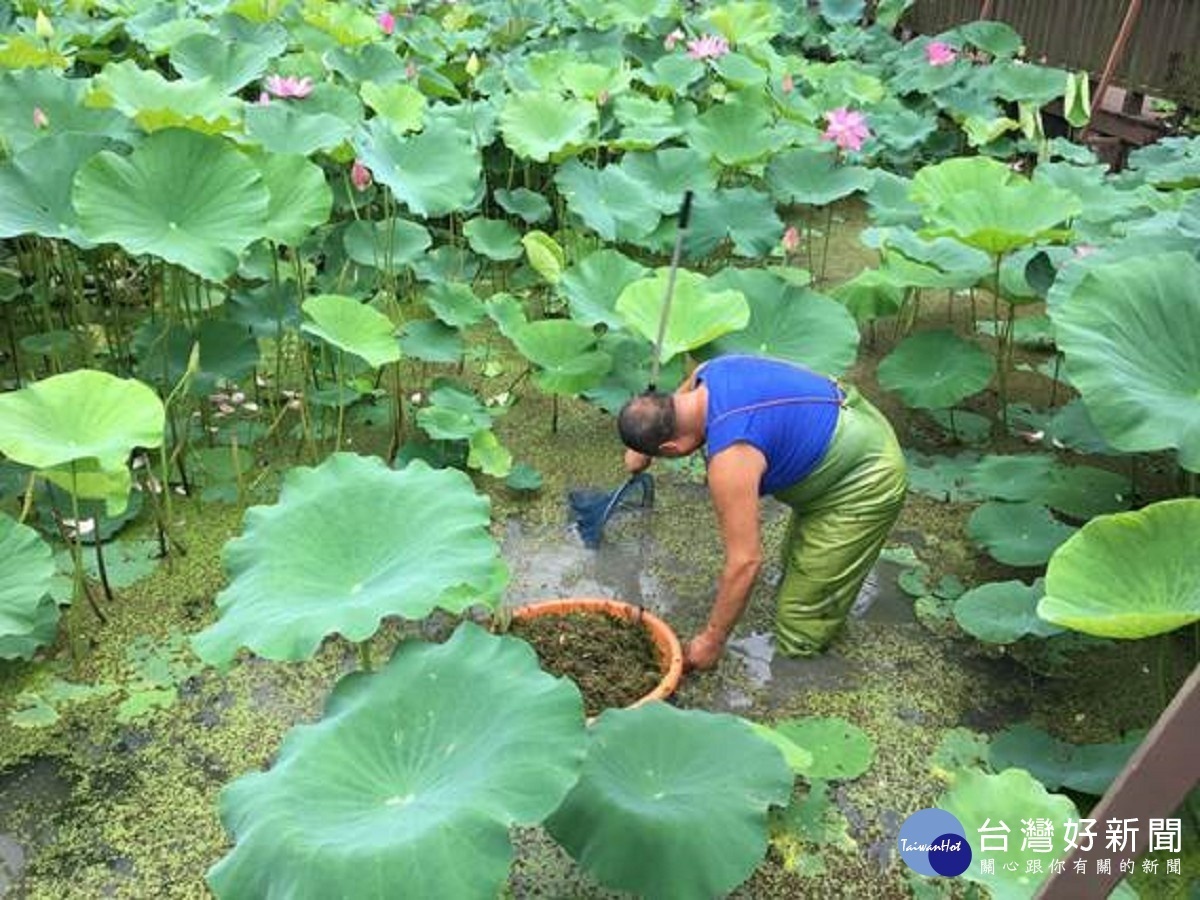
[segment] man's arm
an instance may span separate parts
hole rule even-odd
[[[765,456],[750,444],[738,443],[723,450],[710,461],[708,473],[709,488],[718,517],[725,550],[724,565],[718,583],[717,592],[706,628],[688,644],[685,660],[691,668],[709,668],[715,665],[731,632],[742,614],[761,566],[762,555],[760,538],[758,489],[766,467]]]

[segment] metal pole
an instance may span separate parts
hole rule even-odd
[[[1090,815],[1100,830],[1089,851],[1076,848],[1067,859],[1064,868],[1050,877],[1035,896],[1037,900],[1101,900],[1109,895],[1124,875],[1115,867],[1109,874],[1093,874],[1094,865],[1089,866],[1086,878],[1074,873],[1075,860],[1089,861],[1112,855],[1102,839],[1104,823],[1109,819],[1137,819],[1141,824],[1139,834],[1147,837],[1142,852],[1149,849],[1145,823],[1150,817],[1164,818],[1180,807],[1200,779],[1200,756],[1195,749],[1195,736],[1200,723],[1200,666],[1197,666]]]
[[[1080,135],[1080,142],[1088,135],[1096,113],[1100,110],[1103,99],[1114,73],[1124,54],[1125,47],[1132,32],[1142,4],[1142,0],[1130,0],[1126,13],[1107,60],[1098,86],[1092,100],[1091,117]]]

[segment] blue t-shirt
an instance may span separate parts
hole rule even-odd
[[[742,355],[731,355],[716,358],[702,365],[696,372],[696,383],[707,385],[706,455],[709,459],[733,444],[743,442],[755,447],[766,457],[767,467],[759,488],[760,495],[771,494],[794,485],[812,471],[824,455],[832,439],[837,422],[842,395],[835,382],[800,366],[776,360]]]

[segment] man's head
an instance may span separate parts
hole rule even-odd
[[[648,391],[634,397],[625,404],[618,415],[618,429],[623,443],[635,451],[651,456],[676,457],[685,456],[695,451],[703,442],[703,433],[693,434],[691,429],[684,427],[688,420],[680,421],[678,395],[658,391]]]

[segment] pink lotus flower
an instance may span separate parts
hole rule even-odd
[[[828,126],[821,139],[835,142],[839,149],[858,151],[866,139],[872,136],[862,113],[842,107],[826,113]]]
[[[790,94],[795,88],[793,76],[789,73],[785,73],[782,79],[781,86],[782,92],[785,94]]]
[[[33,111],[32,118],[34,127],[38,129],[45,129],[49,127],[49,119],[45,112],[39,107],[35,107]]]
[[[389,11],[385,10],[378,15],[377,19],[377,23],[385,35],[391,36],[394,32],[396,24],[395,16]]]
[[[703,37],[691,40],[687,44],[689,57],[696,60],[713,59],[720,58],[729,52],[729,44],[723,37],[716,35],[706,35]]]
[[[265,91],[261,91],[258,99],[257,104],[261,106],[266,106],[270,104],[270,94]]]
[[[667,35],[664,41],[664,48],[669,51],[673,50],[678,42],[684,40],[686,36],[684,32],[680,29],[676,29]]]
[[[313,81],[310,77],[299,78],[292,76],[271,75],[265,79],[265,90],[275,97],[301,99],[308,96],[313,89]]]
[[[957,57],[957,51],[946,43],[937,41],[933,41],[925,46],[925,53],[928,64],[935,67],[944,66],[954,62]]]
[[[800,236],[796,226],[789,226],[785,231],[782,238],[782,245],[786,252],[793,252],[799,247],[800,241]]]
[[[373,182],[373,177],[371,172],[361,161],[356,159],[352,165],[350,177],[353,184],[356,189],[361,192],[367,190]]]

